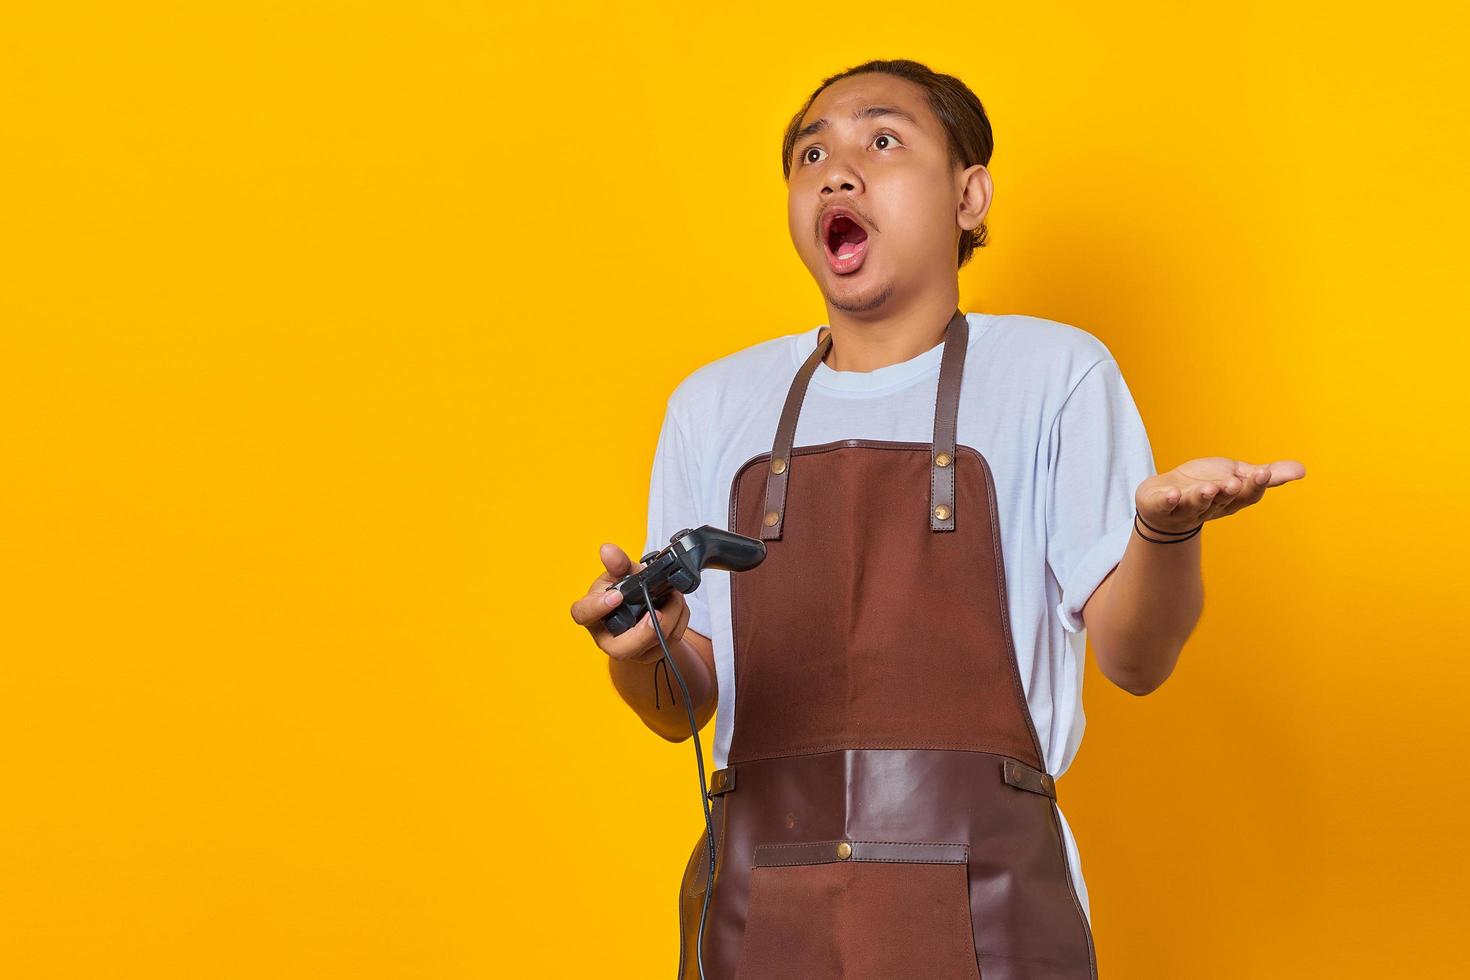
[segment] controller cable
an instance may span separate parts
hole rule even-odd
[[[667,644],[646,582],[640,582],[644,605],[661,648],[667,668],[674,676],[684,697],[684,701],[693,737],[699,779],[701,799],[705,818],[709,857],[709,873],[697,936],[696,959],[700,980],[705,980],[702,959],[702,943],[710,899],[713,890],[716,861],[716,849],[710,803],[698,730],[688,690]],[[682,980],[685,949],[685,930],[680,927],[680,975],[675,980]]]

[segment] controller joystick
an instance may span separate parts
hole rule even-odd
[[[662,608],[673,591],[687,594],[696,590],[701,582],[701,572],[708,568],[731,571],[744,571],[759,565],[766,555],[765,542],[706,524],[696,529],[682,529],[671,536],[669,545],[660,550],[649,552],[639,559],[646,567],[605,587],[619,590],[624,597],[617,607],[602,619],[612,635],[619,635],[634,626],[648,610],[642,597],[645,583],[655,608]]]

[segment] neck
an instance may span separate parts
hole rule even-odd
[[[909,360],[940,344],[944,338],[945,330],[959,303],[957,282],[950,289],[918,297],[905,307],[893,308],[886,304],[881,312],[867,316],[855,315],[827,306],[832,342],[824,363],[836,371],[867,372]]]

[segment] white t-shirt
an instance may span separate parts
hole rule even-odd
[[[1094,589],[1121,559],[1133,530],[1134,490],[1156,472],[1147,433],[1118,365],[1103,342],[1082,329],[1029,315],[968,313],[969,335],[955,439],[985,456],[994,475],[1011,631],[1019,670],[1048,773],[1060,778],[1075,756],[1085,727],[1081,691],[1086,639],[1080,610]],[[751,457],[771,449],[784,400],[795,374],[817,343],[818,326],[802,332],[775,337],[720,358],[688,374],[669,397],[651,475],[648,532],[643,553],[661,549],[678,530],[707,524],[727,529],[730,485],[736,470]],[[802,403],[793,445],[811,445],[847,438],[931,442],[942,343],[909,360],[867,372],[836,371],[819,362]],[[690,610],[689,628],[712,639],[719,690],[713,755],[715,768],[725,767],[736,713],[729,584],[730,571],[705,570],[700,587],[686,597]],[[1090,908],[1071,829],[1061,817],[1072,880],[1090,922]]]

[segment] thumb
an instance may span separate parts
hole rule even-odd
[[[640,562],[635,564],[623,549],[613,542],[604,542],[599,549],[599,556],[607,570],[609,581],[615,581],[622,578],[631,572],[640,571],[644,565]]]

